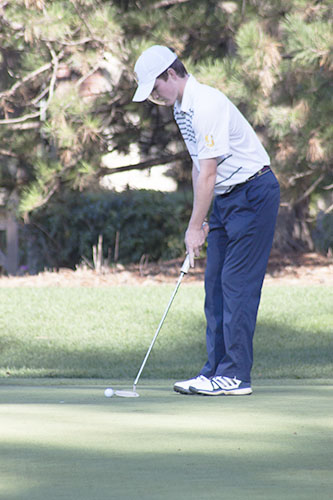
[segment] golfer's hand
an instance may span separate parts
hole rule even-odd
[[[188,227],[188,228],[185,234],[185,242],[186,250],[189,255],[190,261],[190,266],[194,268],[194,258],[199,257],[201,249],[204,244],[209,231],[209,225],[205,222],[200,229]]]

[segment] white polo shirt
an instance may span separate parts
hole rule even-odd
[[[221,91],[199,83],[191,74],[185,87],[181,104],[176,102],[174,108],[174,116],[190,155],[196,168],[200,171],[199,160],[217,158],[217,173],[214,194],[218,195],[227,193],[236,185],[244,182],[266,165],[270,165],[270,158],[262,145],[253,129],[241,113]]]

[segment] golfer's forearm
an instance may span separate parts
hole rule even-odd
[[[195,188],[198,175],[199,175],[199,172],[195,165],[193,163],[192,170],[192,179],[193,193],[195,192]]]
[[[200,229],[205,219],[212,201],[213,195],[213,189],[209,189],[205,186],[198,184],[195,195],[191,217],[189,223],[189,228],[194,229]]]
[[[200,229],[209,209],[214,193],[214,189],[216,178],[216,160],[212,159],[213,160],[203,160],[200,164],[201,170],[195,174],[194,170],[192,174],[194,197],[192,213],[189,224],[189,228],[194,229]]]

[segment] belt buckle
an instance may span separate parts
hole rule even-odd
[[[257,172],[251,177],[248,179],[250,180],[260,176],[264,174],[270,170],[270,166],[265,166]]]

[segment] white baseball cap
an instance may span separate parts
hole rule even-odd
[[[153,90],[156,78],[162,74],[165,70],[169,68],[172,63],[177,59],[177,55],[167,47],[158,45],[154,45],[143,52],[136,62],[134,69],[138,83],[138,87],[132,100],[135,102],[141,102],[147,99]]]

